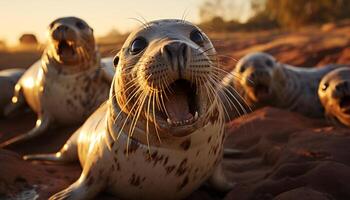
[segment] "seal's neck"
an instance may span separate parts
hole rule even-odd
[[[273,89],[273,93],[276,99],[278,99],[276,103],[280,107],[289,108],[299,100],[297,100],[299,97],[301,88],[301,84],[298,84],[298,81],[300,81],[299,72],[295,71],[291,67],[283,65],[284,64],[279,64],[276,68],[273,73],[273,85],[272,83]]]

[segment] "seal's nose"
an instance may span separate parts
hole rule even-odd
[[[173,71],[178,70],[179,76],[181,77],[184,70],[185,70],[187,63],[189,55],[190,49],[189,51],[189,46],[185,43],[176,41],[167,44],[163,46],[162,51],[163,54],[169,62]]]
[[[339,91],[339,92],[349,90],[350,89],[349,86],[349,82],[348,81],[344,81],[340,83],[338,83],[335,87],[335,89]]]
[[[250,72],[252,73],[247,76],[246,84],[250,86],[256,86],[254,85],[258,83],[256,82],[265,82],[263,81],[267,82],[270,78],[270,75],[268,71],[264,70],[256,70],[252,72]]]
[[[70,28],[69,27],[65,25],[61,25],[57,27],[56,30],[59,31],[66,31]]]
[[[333,98],[341,98],[350,94],[350,82],[346,81],[341,81],[343,82],[340,82],[336,84],[334,89],[332,93]]]
[[[74,30],[68,26],[63,24],[59,24],[61,25],[56,26],[52,33],[52,37],[56,40],[74,40],[76,35],[75,34]]]

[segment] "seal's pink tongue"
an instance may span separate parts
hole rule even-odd
[[[190,119],[194,116],[190,113],[188,98],[184,89],[180,88],[174,88],[174,89],[168,96],[168,98],[165,98],[165,102],[164,103],[168,113],[170,120],[175,121],[181,121]]]

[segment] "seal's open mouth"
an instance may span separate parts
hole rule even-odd
[[[69,41],[65,40],[60,40],[62,41],[58,41],[57,50],[58,55],[63,56],[74,56],[75,54],[75,47],[74,42]]]
[[[190,125],[197,121],[199,113],[199,107],[197,95],[197,91],[195,85],[184,79],[180,79],[170,84],[166,92],[164,100],[164,106],[166,110],[161,112],[162,118],[166,120],[169,126],[175,127],[180,126]]]
[[[350,95],[347,95],[343,96],[340,100],[339,105],[342,111],[346,114],[350,114]]]
[[[254,90],[254,95],[255,95],[257,99],[264,100],[269,98],[270,94],[270,90],[268,86],[268,85],[261,83],[257,83],[256,85],[255,83]]]

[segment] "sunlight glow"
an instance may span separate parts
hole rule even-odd
[[[46,29],[51,22],[58,17],[71,16],[76,16],[82,18],[88,22],[94,29],[95,36],[102,36],[109,33],[113,28],[123,33],[127,32],[140,24],[130,18],[136,18],[150,20],[165,18],[181,18],[184,12],[188,13],[186,19],[194,22],[198,21],[198,7],[204,0],[185,0],[171,1],[155,0],[150,3],[149,1],[137,0],[132,1],[114,0],[103,0],[99,1],[91,0],[62,0],[58,1],[36,0],[1,0],[0,5],[1,9],[0,18],[5,20],[0,20],[0,25],[1,29],[0,36],[0,40],[5,39],[8,45],[16,45],[20,36],[24,33],[34,33],[38,38],[40,42],[45,42]]]
[[[12,98],[12,103],[17,103],[18,102],[18,98],[15,96],[13,97]]]
[[[33,88],[35,83],[34,82],[33,78],[28,78],[24,80],[24,83],[25,87],[32,88]]]

